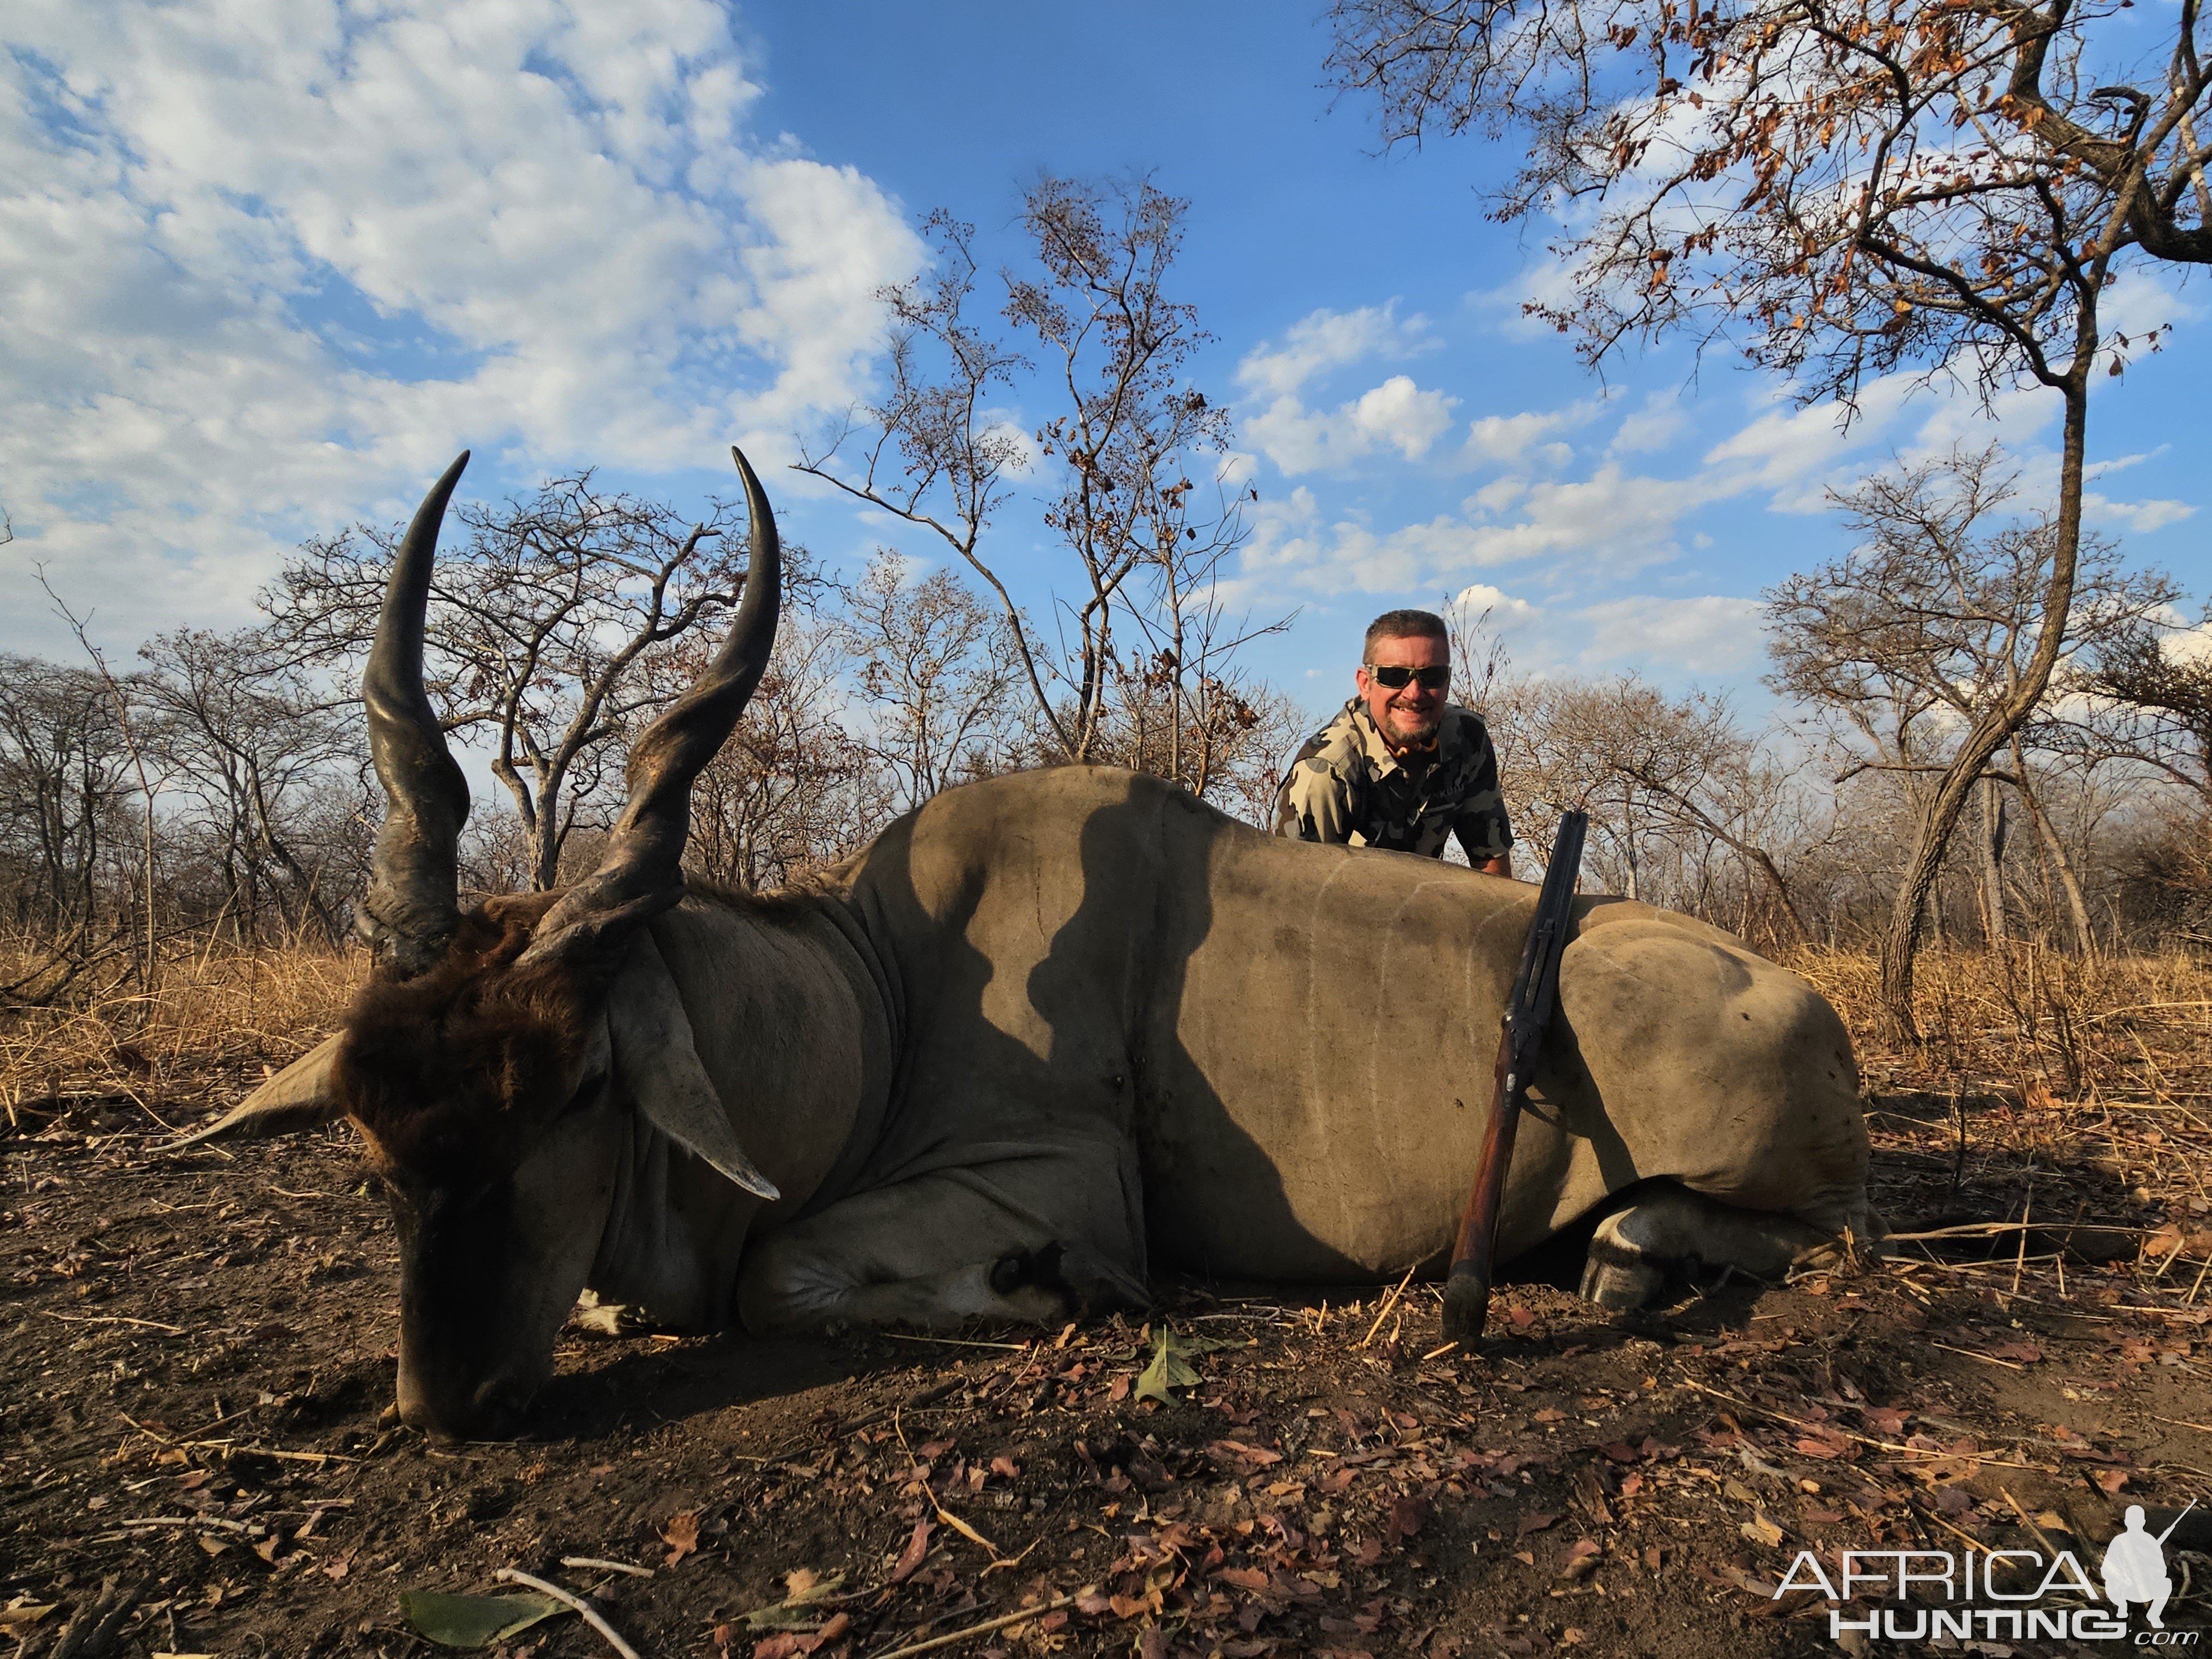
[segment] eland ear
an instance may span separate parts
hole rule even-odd
[[[344,1109],[332,1083],[342,1033],[329,1037],[268,1079],[231,1111],[215,1122],[161,1149],[172,1152],[217,1139],[261,1139],[323,1127],[343,1115]]]
[[[639,1110],[662,1132],[742,1188],[769,1201],[780,1199],[780,1190],[746,1155],[696,1051],[690,1024],[672,976],[650,935],[641,937],[610,988],[607,1013],[614,1062]]]

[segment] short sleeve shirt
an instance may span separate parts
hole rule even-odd
[[[1443,708],[1433,751],[1400,757],[1391,752],[1362,700],[1355,697],[1320,732],[1307,741],[1287,772],[1279,795],[1275,833],[1321,842],[1374,847],[1438,858],[1455,833],[1470,858],[1477,861],[1505,855],[1512,841],[1492,742],[1483,720],[1471,710],[1449,703]]]

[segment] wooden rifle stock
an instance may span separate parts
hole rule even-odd
[[[1556,1004],[1557,978],[1587,830],[1587,815],[1570,811],[1561,817],[1512,991],[1508,1000],[1495,1066],[1493,1102],[1470,1192],[1457,1230],[1443,1298],[1443,1331],[1447,1339],[1470,1345],[1483,1333],[1493,1274],[1495,1243],[1504,1178],[1510,1165],[1518,1120],[1545,1032]]]

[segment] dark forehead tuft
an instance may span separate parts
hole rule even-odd
[[[440,963],[411,981],[374,979],[359,994],[348,1017],[339,1078],[349,1109],[396,1164],[429,1173],[512,1161],[526,1127],[560,1103],[582,1047],[594,1007],[580,977],[555,967],[517,971],[513,966],[552,895],[493,900],[466,915]]]

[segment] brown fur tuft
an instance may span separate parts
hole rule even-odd
[[[349,1109],[390,1160],[404,1169],[434,1174],[441,1182],[499,1173],[518,1162],[537,1126],[565,1103],[597,1004],[597,990],[575,972],[551,966],[518,972],[512,968],[554,894],[497,896],[467,914],[440,963],[414,980],[373,980],[357,996],[346,1020],[337,1076]]]

